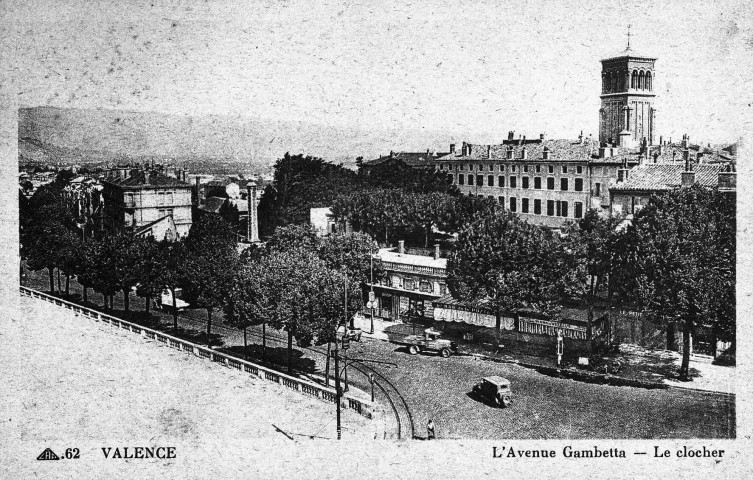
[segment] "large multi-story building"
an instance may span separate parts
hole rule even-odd
[[[187,236],[192,223],[192,210],[191,185],[185,182],[185,171],[175,174],[182,179],[169,176],[159,171],[140,168],[121,167],[114,170],[102,181],[103,187],[105,229],[108,233],[127,232],[137,234],[153,234],[157,240],[170,239]]]
[[[581,219],[587,210],[593,208],[606,211],[609,205],[609,188],[618,175],[618,171],[626,165],[631,166],[639,163],[639,152],[619,152],[618,147],[601,147],[592,139],[581,136],[576,140],[546,140],[543,135],[533,140],[522,138],[514,139],[514,134],[510,132],[507,140],[498,145],[478,145],[463,143],[462,148],[458,153],[454,145],[450,146],[451,153],[435,160],[435,169],[446,173],[463,194],[493,198],[512,212],[533,223],[555,228],[563,225],[565,221]]]

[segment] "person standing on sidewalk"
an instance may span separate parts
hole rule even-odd
[[[427,425],[427,440],[431,440],[435,439],[435,427],[433,422],[430,418]]]

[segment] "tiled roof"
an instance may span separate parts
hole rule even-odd
[[[409,166],[420,166],[422,165],[431,166],[433,161],[440,157],[449,154],[446,152],[420,152],[394,152],[390,155],[382,156],[376,159],[368,161],[363,163],[364,166],[374,166],[382,164],[392,159],[402,161]]]
[[[605,58],[601,60],[604,61],[609,60],[626,57],[645,58],[656,60],[658,58],[652,55],[648,55],[643,52],[636,51],[635,49],[629,47],[624,50],[614,55]]]
[[[598,158],[599,146],[598,142],[588,137],[581,142],[575,140],[560,139],[544,140],[539,142],[520,145],[516,144],[468,144],[469,150],[466,155],[462,155],[462,150],[442,156],[437,159],[441,161],[506,160],[508,148],[513,148],[513,159],[518,160],[522,159],[522,151],[525,147],[527,160],[542,160],[545,146],[549,151],[549,160],[588,160],[594,158]]]
[[[198,208],[204,211],[216,213],[219,213],[220,209],[227,199],[223,197],[208,197],[205,202],[206,203]]]
[[[131,175],[123,179],[116,176],[108,176],[104,181],[121,187],[127,189],[136,189],[155,188],[174,187],[178,188],[182,187],[187,188],[192,188],[189,184],[156,172],[150,172],[149,177],[149,183],[145,182],[144,172],[139,171],[131,173]]]
[[[135,231],[134,232],[134,236],[139,236],[151,228],[159,223],[167,220],[168,222],[171,217],[169,215],[167,216],[163,216],[158,219],[140,227]]]
[[[681,175],[684,170],[684,164],[676,163],[674,164],[647,164],[635,167],[629,171],[627,181],[610,186],[610,191],[638,190],[643,191],[664,191],[681,187]],[[701,164],[694,165],[695,183],[708,187],[714,187],[718,185],[718,175],[722,166],[718,164]]]
[[[382,261],[414,266],[422,266],[442,269],[446,269],[447,265],[447,258],[442,258],[436,259],[432,256],[426,256],[407,254],[400,254],[392,249],[390,248],[379,249],[378,255]]]

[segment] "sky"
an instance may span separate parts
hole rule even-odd
[[[582,131],[597,137],[601,60],[625,49],[629,24],[633,49],[657,57],[655,82],[658,132],[666,138],[689,134],[693,140],[715,142],[735,141],[749,129],[753,98],[749,77],[753,67],[753,13],[747,1],[606,1],[602,2],[484,1],[357,2],[267,1],[26,1],[3,1],[2,55],[14,65],[6,82],[16,83],[18,105],[118,109],[192,115],[217,114],[298,121],[366,131],[384,129],[415,132],[416,146],[438,134],[473,143],[500,143],[510,129],[531,136],[574,138]]]

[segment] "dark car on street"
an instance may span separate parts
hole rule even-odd
[[[476,395],[489,401],[500,407],[508,407],[511,403],[511,396],[510,381],[504,377],[498,376],[483,377],[483,379],[473,387],[473,391]]]

